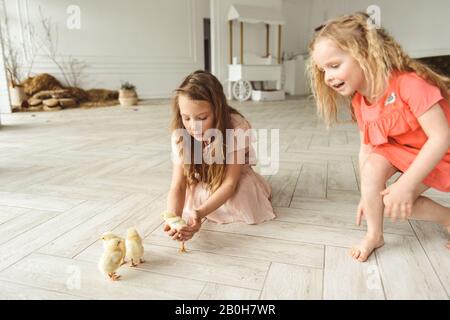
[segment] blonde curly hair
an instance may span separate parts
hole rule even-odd
[[[379,97],[386,90],[390,76],[394,72],[414,72],[429,83],[439,88],[443,97],[449,101],[450,79],[434,71],[423,63],[409,57],[398,43],[388,33],[384,28],[378,28],[371,23],[369,15],[365,13],[356,13],[354,14],[341,16],[330,20],[316,29],[316,33],[309,45],[309,51],[311,55],[318,40],[324,38],[332,40],[340,49],[349,53],[358,63],[362,70],[369,87],[370,97]],[[313,95],[316,99],[318,115],[323,118],[328,128],[337,121],[337,114],[339,105],[345,105],[350,108],[353,120],[355,119],[351,105],[350,97],[343,98],[325,83],[324,74],[314,62],[312,58],[309,58],[308,69]]]

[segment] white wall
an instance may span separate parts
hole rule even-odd
[[[430,0],[426,2],[419,0],[204,0],[134,0],[130,1],[110,0],[5,0],[10,34],[28,41],[23,26],[29,21],[39,26],[38,5],[42,7],[44,14],[59,24],[59,43],[60,53],[63,57],[72,56],[86,62],[88,66],[82,87],[87,88],[99,87],[117,89],[121,80],[133,82],[137,87],[141,98],[167,98],[187,73],[204,67],[203,46],[203,18],[210,16],[212,28],[212,71],[222,81],[227,80],[228,48],[228,27],[227,16],[230,5],[234,3],[271,7],[282,10],[287,23],[283,29],[282,51],[293,54],[306,52],[314,28],[326,19],[342,14],[366,9],[369,4],[376,4],[381,6],[381,22],[403,46],[408,53],[415,57],[446,54],[450,54],[449,20],[450,0]],[[245,51],[263,55],[265,52],[265,26],[245,24]],[[70,14],[66,12],[68,5],[77,4],[81,10],[81,30],[69,30],[65,25]],[[58,69],[43,55],[39,55],[33,73],[49,72],[61,79]],[[5,113],[5,85],[0,64],[0,110]],[[239,29],[236,23],[234,31],[234,55],[239,57]],[[276,55],[277,28],[271,28],[271,52]]]
[[[10,113],[11,109],[9,97],[9,92],[7,88],[7,84],[6,73],[4,67],[3,57],[1,55],[1,49],[0,52],[0,113]],[[1,123],[1,116],[0,118],[0,125]]]
[[[10,113],[11,111],[9,96],[9,93],[7,83],[6,72],[4,64],[2,47],[0,43],[0,113]],[[0,118],[0,122],[1,124],[1,120]]]
[[[98,88],[117,89],[122,81],[129,81],[136,85],[140,98],[155,98],[168,97],[184,76],[196,69],[204,69],[203,46],[203,18],[209,16],[209,0],[135,0],[131,1],[109,0],[57,0],[5,0],[10,34],[22,38],[27,42],[27,35],[23,27],[29,21],[37,27],[38,32],[42,31],[38,10],[39,4],[45,16],[59,25],[59,52],[61,57],[72,56],[87,63],[86,76],[81,86],[85,88]],[[38,54],[33,73],[49,72],[62,80],[60,72],[44,55]],[[81,12],[81,28],[77,30],[67,28],[67,21],[70,16],[66,11],[69,5],[79,5]]]
[[[311,17],[312,8],[314,0],[283,0],[282,7],[282,11],[286,21],[284,41],[284,50],[289,55],[293,55],[305,53],[308,45],[309,40],[311,35],[310,31],[312,22]]]
[[[1,42],[0,44],[0,113],[10,113],[11,111],[9,96],[9,93],[7,87],[7,83],[6,72],[4,63],[3,46]],[[3,1],[0,0],[0,19],[4,19],[4,15],[3,17],[4,11],[4,5]],[[1,22],[0,25],[0,35],[2,34],[1,31]],[[0,125],[1,123],[1,118],[0,120]]]
[[[381,10],[381,23],[412,57],[420,57],[450,54],[450,21],[449,17],[450,11],[450,0],[398,0],[394,1],[390,0],[283,0],[283,11],[287,17],[288,25],[287,43],[289,52],[307,52],[307,45],[313,33],[313,29],[328,19],[344,14],[359,11],[365,11],[369,5],[378,5]]]
[[[277,10],[281,10],[282,0],[210,0],[211,15],[212,37],[212,71],[223,83],[228,77],[228,71],[227,66],[229,59],[229,45],[228,22],[227,17],[229,8],[233,4],[254,5],[259,6],[276,8]],[[265,42],[266,30],[263,24],[254,25],[244,24],[244,51],[264,55],[265,53]],[[233,55],[239,57],[239,35],[240,33],[238,24],[236,22],[233,31],[234,42],[233,43]],[[272,55],[276,55],[277,28],[272,28],[270,36],[271,50]]]

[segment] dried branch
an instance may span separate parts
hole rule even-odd
[[[9,82],[12,87],[19,85],[24,79],[30,76],[35,60],[36,55],[40,48],[35,32],[34,26],[32,24],[28,23],[23,26],[24,30],[28,31],[29,39],[29,45],[31,50],[28,51],[24,41],[17,40],[17,38],[12,39],[9,35],[7,25],[7,17],[4,17],[0,27],[1,27],[1,40],[4,45],[5,66],[7,73]]]
[[[8,79],[10,83],[11,86],[14,87],[20,84],[21,80],[21,76],[19,66],[19,54],[17,49],[15,48],[10,44],[6,47],[5,54],[5,67],[8,75]]]
[[[24,73],[26,78],[30,77],[32,69],[34,65],[35,59],[42,46],[42,42],[38,42],[38,38],[34,27],[32,24],[27,24],[24,29],[28,31],[28,34],[30,38],[29,41],[30,46],[30,50],[26,50],[25,44],[23,42],[23,52],[27,52],[29,53],[25,55],[25,59],[27,63],[27,69],[25,73]]]
[[[66,74],[69,86],[74,87],[78,87],[84,77],[84,71],[87,66],[85,63],[77,59],[70,56],[66,59],[68,60],[63,60],[61,64]]]
[[[21,79],[20,69],[19,64],[20,66],[20,60],[19,51],[16,43],[11,40],[7,31],[7,21],[5,16],[4,22],[0,21],[1,25],[0,24],[1,35],[1,40],[4,46],[4,60],[5,68],[7,73],[9,84],[13,87],[19,84]]]
[[[65,70],[62,64],[58,61],[57,57],[58,47],[58,28],[57,24],[53,25],[52,21],[50,17],[44,17],[41,7],[39,5],[39,11],[41,23],[42,28],[44,32],[43,36],[41,40],[42,45],[48,58],[57,66],[65,80],[66,84],[70,85],[68,78],[67,78]]]
[[[78,87],[84,75],[85,68],[87,67],[86,63],[70,56],[65,59],[63,58],[58,59],[58,26],[52,22],[51,18],[43,16],[41,8],[39,8],[41,23],[44,33],[42,41],[43,47],[48,58],[57,66],[61,73],[66,84],[71,87]]]
[[[5,66],[11,86],[15,86],[21,83],[23,79],[29,77],[31,73],[37,53],[41,51],[56,65],[63,77],[65,82],[68,86],[75,87],[79,86],[81,81],[84,76],[84,72],[87,65],[83,62],[71,56],[64,58],[58,57],[58,25],[52,22],[51,17],[44,17],[41,7],[39,5],[40,23],[43,31],[42,35],[38,35],[33,25],[29,24],[25,25],[24,29],[28,31],[29,38],[29,48],[26,47],[24,42],[10,39],[7,29],[7,20],[1,22],[1,39],[4,44]]]

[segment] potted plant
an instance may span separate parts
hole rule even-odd
[[[121,88],[119,91],[119,101],[122,106],[132,106],[137,105],[138,99],[138,97],[136,91],[136,87],[132,84],[128,82],[125,82],[121,84]]]

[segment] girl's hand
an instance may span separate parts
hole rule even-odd
[[[166,234],[174,239],[178,238],[178,233],[176,229],[172,229],[167,223],[164,223],[164,225],[163,229]]]
[[[415,200],[414,197],[414,191],[411,187],[403,185],[399,182],[395,182],[380,193],[383,197],[383,202],[385,206],[384,213],[385,217],[391,217],[392,221],[395,222],[397,218],[403,221],[410,217],[412,212],[412,207]]]
[[[187,222],[187,226],[183,226],[180,230],[179,233],[180,235],[177,240],[181,241],[185,241],[189,240],[193,237],[195,233],[199,231],[201,227],[201,218],[198,213],[197,211],[193,210],[190,214]]]
[[[185,241],[181,232],[182,230],[183,232],[183,228],[179,231],[175,229],[170,227],[167,223],[165,223],[163,229],[166,234],[172,238],[172,240]]]

